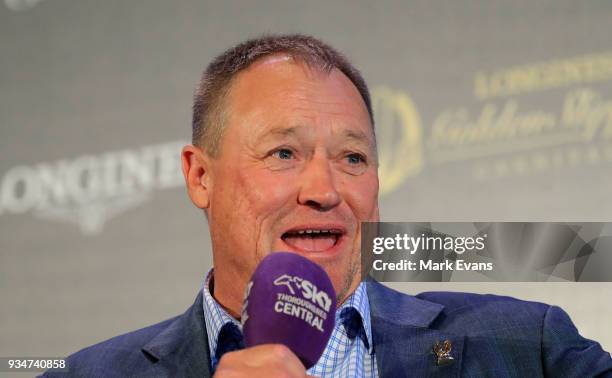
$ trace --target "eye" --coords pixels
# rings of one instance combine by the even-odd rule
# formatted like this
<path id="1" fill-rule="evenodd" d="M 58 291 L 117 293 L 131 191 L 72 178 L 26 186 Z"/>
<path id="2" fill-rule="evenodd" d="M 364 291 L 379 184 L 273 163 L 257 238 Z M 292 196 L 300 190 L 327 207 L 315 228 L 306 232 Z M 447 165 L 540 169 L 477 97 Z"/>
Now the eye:
<path id="1" fill-rule="evenodd" d="M 356 153 L 352 153 L 346 156 L 346 158 L 348 163 L 352 165 L 358 165 L 364 163 L 365 163 L 365 158 L 360 154 Z"/>
<path id="2" fill-rule="evenodd" d="M 343 155 L 342 159 L 340 161 L 339 167 L 345 172 L 351 175 L 355 175 L 355 176 L 363 174 L 368 168 L 368 163 L 366 157 L 360 153 L 350 152 Z"/>
<path id="3" fill-rule="evenodd" d="M 288 160 L 292 159 L 294 156 L 294 152 L 286 148 L 282 148 L 278 150 L 273 152 L 272 155 L 273 156 L 279 159 L 284 160 Z"/>
<path id="4" fill-rule="evenodd" d="M 268 152 L 264 160 L 267 167 L 274 171 L 279 171 L 294 168 L 300 164 L 300 154 L 294 148 L 283 146 L 284 147 L 279 147 Z"/>

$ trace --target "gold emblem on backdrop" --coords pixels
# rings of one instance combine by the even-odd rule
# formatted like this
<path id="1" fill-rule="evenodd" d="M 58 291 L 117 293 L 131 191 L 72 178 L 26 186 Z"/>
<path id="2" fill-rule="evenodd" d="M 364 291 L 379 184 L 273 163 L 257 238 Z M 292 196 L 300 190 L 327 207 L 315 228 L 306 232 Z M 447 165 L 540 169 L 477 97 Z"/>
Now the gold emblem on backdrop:
<path id="1" fill-rule="evenodd" d="M 381 195 L 387 194 L 395 190 L 409 177 L 417 175 L 422 171 L 424 162 L 423 151 L 423 135 L 420 116 L 412 100 L 405 92 L 384 87 L 377 87 L 372 92 L 372 102 L 375 118 L 379 158 L 380 191 Z"/>

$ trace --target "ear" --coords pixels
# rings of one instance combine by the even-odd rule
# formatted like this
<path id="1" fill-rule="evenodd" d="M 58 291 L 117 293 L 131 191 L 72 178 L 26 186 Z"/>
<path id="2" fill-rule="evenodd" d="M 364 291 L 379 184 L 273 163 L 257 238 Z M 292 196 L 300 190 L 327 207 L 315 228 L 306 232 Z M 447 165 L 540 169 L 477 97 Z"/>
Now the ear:
<path id="1" fill-rule="evenodd" d="M 181 155 L 182 169 L 188 193 L 193 203 L 200 209 L 205 209 L 209 207 L 210 201 L 211 186 L 209 160 L 208 156 L 198 147 L 191 145 L 187 145 L 183 147 Z"/>

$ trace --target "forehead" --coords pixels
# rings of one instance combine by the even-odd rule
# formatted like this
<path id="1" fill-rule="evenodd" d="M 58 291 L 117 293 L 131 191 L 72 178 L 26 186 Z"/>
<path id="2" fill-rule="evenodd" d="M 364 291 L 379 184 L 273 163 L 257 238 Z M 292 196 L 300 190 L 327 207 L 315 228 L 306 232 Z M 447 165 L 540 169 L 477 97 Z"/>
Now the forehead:
<path id="1" fill-rule="evenodd" d="M 276 55 L 261 59 L 239 73 L 232 82 L 226 104 L 231 124 L 236 123 L 244 124 L 250 122 L 252 127 L 263 121 L 275 126 L 291 121 L 303 123 L 330 123 L 339 124 L 346 128 L 356 128 L 371 133 L 371 125 L 368 111 L 360 93 L 347 76 L 337 69 L 326 72 L 309 66 L 284 55 Z"/>

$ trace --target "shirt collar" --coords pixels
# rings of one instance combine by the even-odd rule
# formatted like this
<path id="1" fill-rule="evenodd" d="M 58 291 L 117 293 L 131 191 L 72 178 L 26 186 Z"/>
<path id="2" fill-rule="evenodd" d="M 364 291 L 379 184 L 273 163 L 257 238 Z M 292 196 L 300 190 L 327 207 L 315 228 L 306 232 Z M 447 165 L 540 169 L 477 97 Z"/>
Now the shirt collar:
<path id="1" fill-rule="evenodd" d="M 209 287 L 212 282 L 214 269 L 211 269 L 206 276 L 202 289 L 203 295 L 203 307 L 205 324 L 208 337 L 209 348 L 211 356 L 215 356 L 218 344 L 219 335 L 223 327 L 228 323 L 232 323 L 242 330 L 241 323 L 228 314 L 219 304 L 214 298 Z M 356 289 L 335 313 L 336 327 L 343 323 L 341 321 L 342 314 L 350 309 L 355 309 L 360 319 L 357 319 L 361 324 L 365 332 L 368 344 L 368 351 L 371 355 L 373 348 L 370 317 L 370 309 L 366 286 L 366 282 L 361 282 Z M 216 365 L 217 361 L 213 361 L 213 366 Z"/>
<path id="2" fill-rule="evenodd" d="M 336 325 L 341 324 L 341 318 L 343 313 L 349 309 L 355 309 L 359 317 L 360 324 L 364 331 L 367 339 L 368 347 L 368 351 L 372 354 L 373 348 L 370 317 L 370 308 L 367 293 L 366 282 L 361 282 L 353 293 L 336 311 Z"/>
<path id="3" fill-rule="evenodd" d="M 203 307 L 205 324 L 207 333 L 210 353 L 211 357 L 214 357 L 217 349 L 219 336 L 222 328 L 228 323 L 232 323 L 237 326 L 241 331 L 242 328 L 241 323 L 226 312 L 214 298 L 211 292 L 210 287 L 213 277 L 213 269 L 211 269 L 206 276 L 203 286 Z M 217 361 L 213 361 L 213 366 L 215 366 Z"/>

